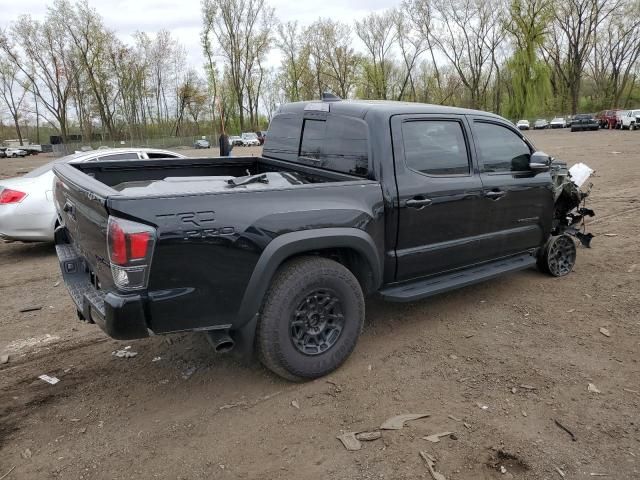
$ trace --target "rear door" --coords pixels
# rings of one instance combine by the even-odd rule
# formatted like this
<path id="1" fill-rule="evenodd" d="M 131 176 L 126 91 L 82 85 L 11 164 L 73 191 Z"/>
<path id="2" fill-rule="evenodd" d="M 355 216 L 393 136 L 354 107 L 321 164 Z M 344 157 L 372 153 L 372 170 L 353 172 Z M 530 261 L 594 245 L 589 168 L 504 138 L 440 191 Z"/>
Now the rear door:
<path id="1" fill-rule="evenodd" d="M 487 234 L 491 236 L 491 241 L 487 245 L 488 253 L 495 258 L 522 252 L 540 246 L 551 227 L 554 204 L 551 177 L 549 172 L 535 173 L 530 170 L 529 165 L 530 157 L 534 150 L 533 146 L 525 139 L 519 131 L 511 127 L 507 123 L 485 117 L 476 117 L 472 119 L 473 127 L 473 135 L 483 189 L 482 209 L 483 219 Z"/>
<path id="2" fill-rule="evenodd" d="M 392 118 L 392 128 L 399 207 L 398 235 L 396 245 L 397 270 L 396 279 L 400 281 L 421 277 L 481 262 L 485 259 L 483 245 L 482 184 L 474 162 L 467 122 L 464 116 L 450 115 L 400 115 Z"/>

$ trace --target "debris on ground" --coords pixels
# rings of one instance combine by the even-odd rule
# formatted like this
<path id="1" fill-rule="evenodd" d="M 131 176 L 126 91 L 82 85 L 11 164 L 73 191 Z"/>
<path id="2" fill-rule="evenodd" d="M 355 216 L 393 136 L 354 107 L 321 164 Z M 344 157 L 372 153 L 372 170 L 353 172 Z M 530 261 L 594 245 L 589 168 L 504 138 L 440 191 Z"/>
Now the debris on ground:
<path id="1" fill-rule="evenodd" d="M 625 388 L 623 388 L 623 391 L 628 392 L 626 393 L 640 394 L 640 392 L 636 390 Z"/>
<path id="2" fill-rule="evenodd" d="M 577 438 L 575 434 L 570 430 L 558 421 L 559 420 L 554 419 L 554 423 L 560 428 L 566 432 L 571 436 L 573 441 L 577 441 Z"/>
<path id="3" fill-rule="evenodd" d="M 588 386 L 588 392 L 593 393 L 594 393 L 598 394 L 602 392 L 592 383 L 589 383 Z"/>
<path id="4" fill-rule="evenodd" d="M 452 415 L 448 415 L 448 418 L 452 420 L 457 422 L 461 422 L 462 421 L 461 419 L 456 417 Z"/>
<path id="5" fill-rule="evenodd" d="M 361 432 L 357 434 L 356 435 L 356 439 L 357 439 L 361 441 L 373 441 L 379 439 L 382 435 L 380 431 L 368 431 L 366 432 Z"/>
<path id="6" fill-rule="evenodd" d="M 441 432 L 439 433 L 433 434 L 428 436 L 422 437 L 423 439 L 434 443 L 438 443 L 440 442 L 440 438 L 444 437 L 449 436 L 455 433 L 456 432 Z"/>
<path id="7" fill-rule="evenodd" d="M 0 480 L 2 480 L 6 478 L 16 467 L 15 465 L 11 467 L 5 474 L 0 477 Z"/>
<path id="8" fill-rule="evenodd" d="M 608 329 L 603 327 L 602 326 L 599 330 L 601 334 L 607 337 L 610 337 L 610 333 Z"/>
<path id="9" fill-rule="evenodd" d="M 476 403 L 476 404 L 480 409 L 484 410 L 488 410 L 490 408 L 486 405 L 484 405 L 480 403 Z"/>
<path id="10" fill-rule="evenodd" d="M 471 429 L 471 425 L 469 423 L 465 422 L 463 424 L 467 429 Z"/>
<path id="11" fill-rule="evenodd" d="M 43 307 L 41 306 L 28 306 L 30 307 L 25 307 L 19 310 L 20 313 L 25 313 L 29 312 L 42 310 Z"/>
<path id="12" fill-rule="evenodd" d="M 58 287 L 60 285 L 60 281 L 56 281 L 58 282 L 54 283 L 53 287 Z"/>
<path id="13" fill-rule="evenodd" d="M 223 406 L 219 407 L 219 410 L 223 410 L 235 408 L 241 406 L 246 406 L 248 402 L 244 401 L 240 401 L 235 403 L 222 405 Z"/>
<path id="14" fill-rule="evenodd" d="M 123 349 L 119 350 L 115 350 L 110 354 L 114 356 L 114 357 L 123 358 L 132 358 L 139 354 L 136 352 L 131 351 L 131 347 L 130 346 L 128 347 L 124 347 Z"/>
<path id="15" fill-rule="evenodd" d="M 627 273 L 633 273 L 636 269 L 638 266 L 638 264 L 632 264 L 627 271 Z"/>
<path id="16" fill-rule="evenodd" d="M 554 467 L 557 473 L 563 478 L 567 477 L 566 476 L 564 472 L 558 467 L 556 467 L 558 466 Z"/>
<path id="17" fill-rule="evenodd" d="M 300 409 L 300 406 L 297 400 L 293 400 L 292 402 L 291 400 L 291 406 L 292 406 L 297 409 Z"/>
<path id="18" fill-rule="evenodd" d="M 362 446 L 360 442 L 356 437 L 356 432 L 348 432 L 343 434 L 335 437 L 340 440 L 346 449 L 350 451 L 355 451 L 360 450 Z"/>
<path id="19" fill-rule="evenodd" d="M 506 474 L 507 472 L 507 471 L 506 467 L 502 466 L 500 466 L 500 470 L 501 474 Z"/>
<path id="20" fill-rule="evenodd" d="M 7 354 L 2 354 L 4 355 L 0 355 L 0 364 L 5 364 L 9 362 L 9 355 Z"/>
<path id="21" fill-rule="evenodd" d="M 56 377 L 49 376 L 49 375 L 44 374 L 39 376 L 38 377 L 38 378 L 52 385 L 53 385 L 57 384 L 60 380 Z"/>
<path id="22" fill-rule="evenodd" d="M 536 387 L 531 385 L 522 384 L 521 386 L 520 384 L 520 388 L 527 390 L 536 390 Z"/>
<path id="23" fill-rule="evenodd" d="M 162 360 L 162 357 L 158 356 L 156 358 L 155 356 L 152 360 L 152 362 L 157 362 Z"/>
<path id="24" fill-rule="evenodd" d="M 185 380 L 189 379 L 197 369 L 197 367 L 193 366 L 183 370 L 182 374 L 182 378 Z"/>
<path id="25" fill-rule="evenodd" d="M 590 476 L 595 477 L 604 477 L 609 476 L 609 474 L 603 473 L 590 473 Z"/>
<path id="26" fill-rule="evenodd" d="M 435 470 L 435 464 L 436 462 L 434 457 L 421 450 L 419 454 L 426 464 L 430 474 L 433 480 L 446 480 L 445 476 Z"/>
<path id="27" fill-rule="evenodd" d="M 385 430 L 398 430 L 403 428 L 406 422 L 422 418 L 429 417 L 431 414 L 421 413 L 419 414 L 404 414 L 395 416 L 388 419 L 380 426 L 380 429 Z"/>
<path id="28" fill-rule="evenodd" d="M 26 448 L 21 454 L 22 458 L 27 459 L 32 457 L 32 451 L 28 448 Z"/>
<path id="29" fill-rule="evenodd" d="M 609 237 L 615 237 L 619 235 L 615 233 L 614 233 L 605 233 L 604 236 Z"/>

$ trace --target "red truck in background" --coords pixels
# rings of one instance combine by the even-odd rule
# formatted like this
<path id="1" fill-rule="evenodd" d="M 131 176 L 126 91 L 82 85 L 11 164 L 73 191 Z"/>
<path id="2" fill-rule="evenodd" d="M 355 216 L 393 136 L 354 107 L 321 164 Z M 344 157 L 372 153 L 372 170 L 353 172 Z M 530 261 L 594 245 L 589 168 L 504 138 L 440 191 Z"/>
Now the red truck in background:
<path id="1" fill-rule="evenodd" d="M 616 128 L 617 118 L 617 112 L 621 111 L 621 109 L 612 109 L 610 110 L 605 110 L 598 113 L 595 117 L 598 121 L 601 128 L 605 128 L 612 129 Z"/>

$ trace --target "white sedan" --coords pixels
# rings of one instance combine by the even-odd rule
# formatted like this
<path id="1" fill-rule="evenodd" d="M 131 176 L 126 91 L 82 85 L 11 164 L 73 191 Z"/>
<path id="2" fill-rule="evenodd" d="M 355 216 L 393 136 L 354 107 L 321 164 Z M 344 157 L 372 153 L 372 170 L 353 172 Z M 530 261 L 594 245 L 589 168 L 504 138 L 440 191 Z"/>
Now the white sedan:
<path id="1" fill-rule="evenodd" d="M 168 151 L 146 148 L 130 149 L 102 149 L 86 152 L 80 152 L 60 158 L 41 166 L 21 177 L 6 179 L 0 179 L 0 239 L 23 241 L 52 241 L 57 220 L 57 216 L 53 200 L 52 188 L 54 175 L 52 169 L 53 165 L 57 163 L 76 163 L 96 161 L 113 161 L 162 158 L 187 158 L 183 155 Z"/>
<path id="2" fill-rule="evenodd" d="M 9 147 L 5 149 L 5 153 L 7 157 L 13 157 L 11 158 L 20 157 L 24 157 L 28 155 L 28 152 L 24 150 L 17 148 L 15 148 Z"/>
<path id="3" fill-rule="evenodd" d="M 529 130 L 530 128 L 530 123 L 528 120 L 522 119 L 517 122 L 516 127 L 520 130 Z"/>
<path id="4" fill-rule="evenodd" d="M 551 129 L 558 128 L 565 128 L 567 127 L 567 123 L 565 119 L 566 118 L 560 117 L 554 117 L 549 124 Z"/>

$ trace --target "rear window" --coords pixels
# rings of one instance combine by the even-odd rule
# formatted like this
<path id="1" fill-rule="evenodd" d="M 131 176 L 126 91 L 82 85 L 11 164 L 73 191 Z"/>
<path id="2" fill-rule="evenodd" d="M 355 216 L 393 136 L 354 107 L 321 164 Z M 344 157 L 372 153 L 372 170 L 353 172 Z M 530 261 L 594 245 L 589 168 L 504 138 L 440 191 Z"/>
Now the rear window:
<path id="1" fill-rule="evenodd" d="M 309 118 L 303 119 L 301 115 L 289 114 L 283 114 L 275 117 L 272 121 L 266 139 L 264 150 L 265 155 L 314 166 L 338 172 L 351 174 L 366 177 L 368 173 L 368 141 L 367 126 L 362 120 L 350 117 L 327 115 L 320 118 Z"/>

